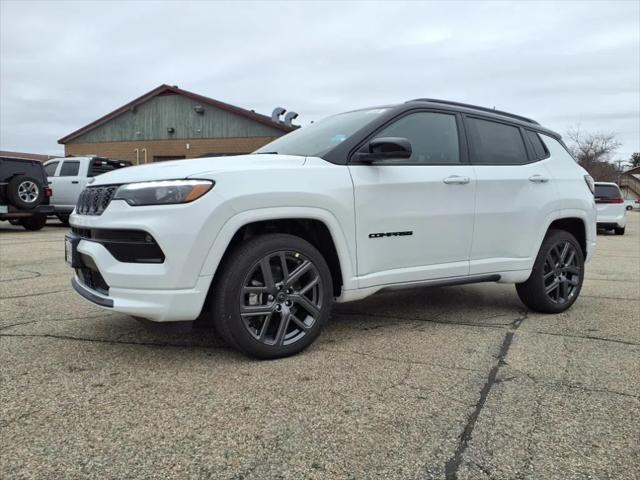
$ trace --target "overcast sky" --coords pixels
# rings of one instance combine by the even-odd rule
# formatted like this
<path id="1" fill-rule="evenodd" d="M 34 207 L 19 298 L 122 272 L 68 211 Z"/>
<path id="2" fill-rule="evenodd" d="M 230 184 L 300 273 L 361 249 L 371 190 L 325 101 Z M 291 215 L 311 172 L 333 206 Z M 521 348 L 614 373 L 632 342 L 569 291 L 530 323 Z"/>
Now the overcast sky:
<path id="1" fill-rule="evenodd" d="M 232 2 L 108 2 L 0 1 L 0 149 L 61 155 L 63 148 L 56 140 L 163 83 L 170 84 L 268 115 L 276 105 L 300 112 L 299 123 L 304 124 L 341 111 L 371 105 L 399 102 L 418 97 L 442 98 L 493 107 L 528 116 L 564 135 L 568 127 L 580 123 L 582 130 L 615 132 L 623 143 L 617 158 L 627 158 L 640 148 L 640 1 L 488 2 Z"/>

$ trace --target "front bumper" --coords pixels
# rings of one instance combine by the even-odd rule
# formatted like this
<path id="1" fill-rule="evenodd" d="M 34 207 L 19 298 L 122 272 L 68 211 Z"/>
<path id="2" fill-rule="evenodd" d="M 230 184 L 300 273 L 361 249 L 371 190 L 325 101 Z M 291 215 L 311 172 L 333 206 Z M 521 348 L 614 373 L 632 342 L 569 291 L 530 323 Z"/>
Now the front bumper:
<path id="1" fill-rule="evenodd" d="M 84 285 L 80 277 L 76 274 L 71 282 L 74 289 L 85 299 L 102 308 L 159 322 L 194 320 L 199 316 L 211 281 L 211 277 L 200 277 L 195 287 L 190 289 L 174 290 L 150 290 L 136 289 L 110 288 L 107 295 L 103 294 Z"/>
<path id="2" fill-rule="evenodd" d="M 99 273 L 98 282 L 93 282 L 83 269 L 76 269 L 73 281 L 74 288 L 86 299 L 103 308 L 160 322 L 171 321 L 194 320 L 199 316 L 207 296 L 214 272 L 201 273 L 206 257 L 225 219 L 224 215 L 216 215 L 215 205 L 200 200 L 190 204 L 142 207 L 132 207 L 121 201 L 113 201 L 101 215 L 80 215 L 73 213 L 70 218 L 70 224 L 74 230 L 134 231 L 139 230 L 151 235 L 165 256 L 160 262 L 148 263 L 125 261 L 112 247 L 92 238 L 81 238 L 75 247 L 85 266 Z"/>

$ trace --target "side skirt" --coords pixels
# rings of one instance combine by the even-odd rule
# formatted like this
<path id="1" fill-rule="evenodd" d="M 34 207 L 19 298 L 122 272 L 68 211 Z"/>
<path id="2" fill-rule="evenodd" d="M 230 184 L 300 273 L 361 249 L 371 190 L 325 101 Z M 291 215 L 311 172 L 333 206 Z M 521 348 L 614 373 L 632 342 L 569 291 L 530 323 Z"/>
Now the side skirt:
<path id="1" fill-rule="evenodd" d="M 415 282 L 383 285 L 352 290 L 343 290 L 341 296 L 335 299 L 336 303 L 343 303 L 360 300 L 376 293 L 382 292 L 431 287 L 451 286 L 476 283 L 489 282 L 498 282 L 502 278 L 500 274 L 483 274 L 470 276 L 443 278 Z"/>

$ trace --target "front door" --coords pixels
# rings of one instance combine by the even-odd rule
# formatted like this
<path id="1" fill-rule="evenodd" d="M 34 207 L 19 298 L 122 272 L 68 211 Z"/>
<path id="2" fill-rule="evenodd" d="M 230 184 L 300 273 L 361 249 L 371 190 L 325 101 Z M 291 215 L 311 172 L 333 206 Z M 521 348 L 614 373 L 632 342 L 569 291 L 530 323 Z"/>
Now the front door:
<path id="1" fill-rule="evenodd" d="M 374 137 L 403 137 L 411 141 L 412 153 L 410 159 L 377 161 L 371 164 L 350 164 L 349 169 L 354 183 L 356 219 L 358 276 L 360 288 L 450 277 L 465 276 L 469 274 L 469 256 L 473 233 L 476 185 L 473 169 L 466 161 L 466 151 L 459 140 L 458 132 L 460 119 L 454 114 L 431 111 L 418 111 L 403 116 L 376 133 Z"/>
<path id="2" fill-rule="evenodd" d="M 81 180 L 80 170 L 81 164 L 80 160 L 64 159 L 58 168 L 56 173 L 53 177 L 49 177 L 52 190 L 52 196 L 49 203 L 59 208 L 71 210 L 74 208 L 83 186 Z"/>

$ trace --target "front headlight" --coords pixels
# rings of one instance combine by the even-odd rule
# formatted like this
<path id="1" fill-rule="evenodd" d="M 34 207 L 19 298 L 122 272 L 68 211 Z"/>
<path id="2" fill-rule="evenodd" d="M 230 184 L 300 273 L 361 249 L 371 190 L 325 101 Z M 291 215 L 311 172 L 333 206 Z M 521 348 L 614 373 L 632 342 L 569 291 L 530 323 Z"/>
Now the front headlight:
<path id="1" fill-rule="evenodd" d="M 208 180 L 197 180 L 176 180 L 154 181 L 125 184 L 119 187 L 113 198 L 115 200 L 125 200 L 130 206 L 162 205 L 186 203 L 191 202 L 202 196 L 210 190 L 214 186 L 215 182 Z"/>

